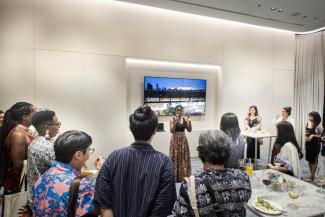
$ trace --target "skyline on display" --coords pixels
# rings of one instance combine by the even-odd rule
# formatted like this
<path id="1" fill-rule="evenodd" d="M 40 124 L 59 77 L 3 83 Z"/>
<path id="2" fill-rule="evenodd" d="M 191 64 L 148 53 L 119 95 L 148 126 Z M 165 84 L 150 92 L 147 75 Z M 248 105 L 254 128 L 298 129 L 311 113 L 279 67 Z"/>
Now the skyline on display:
<path id="1" fill-rule="evenodd" d="M 175 78 L 160 77 L 144 76 L 144 104 L 149 105 L 158 116 L 170 116 L 174 115 L 174 110 L 177 105 L 181 105 L 184 111 L 184 115 L 205 115 L 206 91 L 206 80 L 197 79 Z"/>

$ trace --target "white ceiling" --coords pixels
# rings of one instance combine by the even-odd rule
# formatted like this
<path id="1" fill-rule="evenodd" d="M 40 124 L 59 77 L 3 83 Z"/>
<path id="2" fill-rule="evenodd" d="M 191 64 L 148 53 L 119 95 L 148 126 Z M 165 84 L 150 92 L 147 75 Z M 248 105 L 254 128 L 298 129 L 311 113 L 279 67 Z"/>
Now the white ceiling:
<path id="1" fill-rule="evenodd" d="M 121 1 L 134 3 L 173 10 L 200 15 L 224 19 L 246 23 L 288 30 L 298 32 L 302 32 L 314 30 L 325 26 L 325 0 L 119 0 Z M 272 6 L 276 8 L 276 10 L 271 10 Z M 277 11 L 280 9 L 284 10 L 281 12 Z"/>

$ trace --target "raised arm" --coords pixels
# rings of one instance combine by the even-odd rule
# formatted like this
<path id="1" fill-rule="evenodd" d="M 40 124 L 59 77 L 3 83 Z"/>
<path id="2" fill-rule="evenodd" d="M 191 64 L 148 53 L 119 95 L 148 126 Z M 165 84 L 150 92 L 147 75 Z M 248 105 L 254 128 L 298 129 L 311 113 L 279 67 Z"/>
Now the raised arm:
<path id="1" fill-rule="evenodd" d="M 260 130 L 262 126 L 262 117 L 261 116 L 257 116 L 257 129 Z"/>
<path id="2" fill-rule="evenodd" d="M 185 120 L 187 124 L 186 123 L 186 128 L 188 132 L 191 132 L 192 130 L 192 125 L 191 118 L 192 117 L 188 116 L 187 117 Z"/>
<path id="3" fill-rule="evenodd" d="M 249 117 L 246 117 L 244 121 L 245 129 L 250 130 L 251 128 L 249 126 Z"/>
<path id="4" fill-rule="evenodd" d="M 170 124 L 170 131 L 172 134 L 175 133 L 176 124 L 176 120 L 174 116 L 172 119 L 171 117 Z"/>

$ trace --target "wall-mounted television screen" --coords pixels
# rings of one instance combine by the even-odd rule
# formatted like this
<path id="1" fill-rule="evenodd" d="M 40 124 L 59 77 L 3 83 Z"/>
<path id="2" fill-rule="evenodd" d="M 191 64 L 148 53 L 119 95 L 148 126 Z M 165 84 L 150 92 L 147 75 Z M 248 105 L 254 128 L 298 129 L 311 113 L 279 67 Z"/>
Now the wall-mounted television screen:
<path id="1" fill-rule="evenodd" d="M 206 93 L 206 80 L 193 79 L 179 78 L 155 77 L 149 76 L 144 76 L 144 104 L 150 106 L 157 115 L 162 116 L 170 116 L 174 115 L 174 110 L 177 105 L 181 105 L 184 111 L 184 115 L 205 115 Z"/>

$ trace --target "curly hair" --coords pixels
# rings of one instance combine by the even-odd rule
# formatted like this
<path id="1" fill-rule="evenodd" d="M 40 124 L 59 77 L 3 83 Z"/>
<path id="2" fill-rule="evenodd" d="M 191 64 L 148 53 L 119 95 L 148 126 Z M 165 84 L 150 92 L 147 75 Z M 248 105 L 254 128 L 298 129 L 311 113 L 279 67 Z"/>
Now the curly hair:
<path id="1" fill-rule="evenodd" d="M 231 147 L 230 146 L 227 139 L 227 135 L 221 131 L 219 130 L 212 130 L 204 132 L 203 131 L 200 135 L 199 140 L 199 145 L 197 148 L 197 152 L 198 150 L 199 157 L 202 161 L 203 162 L 208 162 L 214 165 L 222 165 L 227 161 L 230 156 Z"/>

